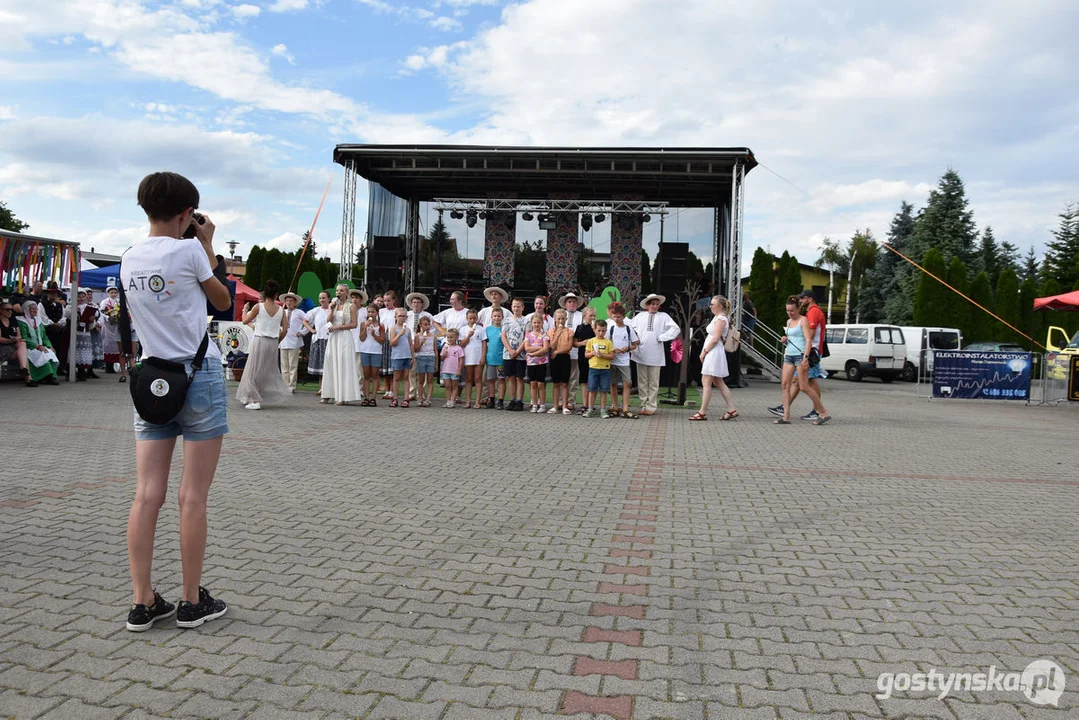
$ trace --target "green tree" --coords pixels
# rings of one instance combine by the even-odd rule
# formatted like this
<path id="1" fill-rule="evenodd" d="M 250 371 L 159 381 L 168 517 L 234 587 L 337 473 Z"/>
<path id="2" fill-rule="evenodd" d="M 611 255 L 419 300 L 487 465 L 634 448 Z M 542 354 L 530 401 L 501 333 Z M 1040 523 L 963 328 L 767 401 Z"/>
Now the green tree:
<path id="1" fill-rule="evenodd" d="M 265 258 L 265 250 L 256 244 L 249 253 L 243 278 L 243 282 L 251 287 L 260 287 L 262 279 L 263 265 Z"/>
<path id="2" fill-rule="evenodd" d="M 0 229 L 6 230 L 12 232 L 20 233 L 30 225 L 18 219 L 15 215 L 6 205 L 3 201 L 0 201 Z"/>
<path id="3" fill-rule="evenodd" d="M 1052 233 L 1054 239 L 1047 244 L 1045 264 L 1050 276 L 1054 278 L 1062 288 L 1073 288 L 1079 280 L 1079 206 L 1073 203 L 1066 206 L 1065 210 L 1059 214 L 1060 224 Z"/>
<path id="4" fill-rule="evenodd" d="M 865 231 L 856 231 L 847 246 L 848 266 L 847 282 L 849 286 L 846 296 L 847 302 L 844 315 L 844 323 L 850 323 L 852 309 L 858 307 L 867 274 L 877 262 L 879 247 L 870 229 L 866 227 Z"/>
<path id="5" fill-rule="evenodd" d="M 1036 325 L 1033 304 L 1037 291 L 1036 285 L 1033 278 L 1026 278 L 1021 282 L 1019 294 L 1020 321 L 1018 325 L 1019 329 L 1028 334 L 1041 342 L 1039 329 Z M 1020 342 L 1032 351 L 1036 350 L 1026 338 L 1020 338 Z"/>
<path id="6" fill-rule="evenodd" d="M 1017 278 L 1021 270 L 1021 260 L 1018 247 L 1007 241 L 1000 242 L 1000 268 L 1011 267 L 1016 272 Z"/>
<path id="7" fill-rule="evenodd" d="M 974 308 L 969 331 L 963 335 L 966 343 L 989 341 L 995 337 L 994 327 L 996 322 L 990 315 L 980 309 Z M 994 295 L 988 272 L 982 271 L 973 279 L 970 296 L 974 302 L 991 311 L 995 311 Z"/>
<path id="8" fill-rule="evenodd" d="M 825 298 L 824 307 L 826 313 L 830 311 L 829 298 L 833 303 L 841 299 L 841 288 L 845 281 L 846 272 L 845 267 L 848 262 L 848 256 L 841 247 L 839 242 L 829 237 L 824 237 L 818 249 L 820 254 L 815 263 L 815 267 L 828 270 L 830 280 L 829 295 Z M 832 320 L 829 316 L 828 323 Z"/>
<path id="9" fill-rule="evenodd" d="M 704 265 L 700 258 L 691 250 L 688 252 L 686 266 L 686 278 L 692 280 L 696 280 L 701 283 L 702 287 L 704 286 Z"/>
<path id="10" fill-rule="evenodd" d="M 998 280 L 995 292 L 995 312 L 1000 318 L 1014 326 L 1019 327 L 1021 314 L 1018 279 L 1013 269 L 1009 267 L 1003 270 Z M 995 326 L 997 330 L 997 339 L 1003 342 L 1018 342 L 1022 339 L 1013 330 L 1003 323 L 997 322 Z"/>
<path id="11" fill-rule="evenodd" d="M 780 304 L 784 302 L 789 295 L 799 295 L 804 288 L 799 264 L 796 258 L 785 251 L 780 259 L 777 282 L 777 293 Z"/>
<path id="12" fill-rule="evenodd" d="M 979 248 L 972 264 L 972 269 L 975 275 L 984 270 L 989 276 L 994 288 L 1000 273 L 1002 264 L 1001 250 L 996 241 L 991 227 L 987 226 L 982 233 Z"/>
<path id="13" fill-rule="evenodd" d="M 914 275 L 914 268 L 891 251 L 885 249 L 878 262 L 868 275 L 867 286 L 860 305 L 863 321 L 879 320 L 897 324 L 910 325 L 913 315 L 913 306 L 917 281 Z M 887 239 L 887 243 L 899 252 L 909 256 L 911 239 L 915 225 L 913 205 L 902 201 L 900 209 L 892 219 Z"/>
<path id="14" fill-rule="evenodd" d="M 1036 254 L 1033 245 L 1028 250 L 1023 260 L 1021 276 L 1024 281 L 1031 279 L 1037 287 L 1039 280 L 1039 267 Z"/>
<path id="15" fill-rule="evenodd" d="M 777 322 L 780 310 L 778 304 L 776 282 L 775 259 L 773 255 L 762 248 L 757 247 L 752 258 L 749 285 L 750 297 L 756 308 L 759 322 L 774 330 L 778 327 Z"/>
<path id="16" fill-rule="evenodd" d="M 939 325 L 942 319 L 946 319 L 950 291 L 928 273 L 942 279 L 947 278 L 947 269 L 941 252 L 935 248 L 931 248 L 925 255 L 922 264 L 926 271 L 920 277 L 914 302 L 913 325 L 930 326 Z"/>
<path id="17" fill-rule="evenodd" d="M 942 176 L 937 188 L 930 192 L 926 206 L 917 219 L 911 239 L 913 258 L 916 262 L 923 258 L 930 248 L 938 249 L 945 263 L 949 263 L 952 257 L 958 257 L 969 266 L 974 257 L 977 234 L 972 212 L 969 208 L 962 180 L 954 170 L 950 169 Z"/>
<path id="18" fill-rule="evenodd" d="M 534 241 L 525 241 L 516 245 L 515 252 L 514 292 L 516 296 L 527 298 L 528 295 L 546 294 L 546 252 L 543 246 L 543 240 L 538 239 Z M 526 307 L 531 307 L 531 302 L 526 302 Z"/>
<path id="19" fill-rule="evenodd" d="M 941 309 L 939 322 L 942 326 L 959 328 L 965 335 L 969 330 L 972 322 L 972 309 L 968 301 L 960 295 L 945 288 L 947 302 Z M 964 295 L 970 296 L 970 284 L 968 267 L 957 257 L 953 257 L 949 264 L 947 280 L 950 285 Z"/>

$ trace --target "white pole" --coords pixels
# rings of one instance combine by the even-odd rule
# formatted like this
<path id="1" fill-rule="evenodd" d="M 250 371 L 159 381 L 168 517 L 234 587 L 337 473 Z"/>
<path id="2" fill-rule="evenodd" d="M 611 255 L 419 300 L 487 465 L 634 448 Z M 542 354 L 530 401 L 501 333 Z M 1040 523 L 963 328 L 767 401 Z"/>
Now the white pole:
<path id="1" fill-rule="evenodd" d="M 852 289 L 851 285 L 852 279 L 853 265 L 855 256 L 853 251 L 852 251 L 849 264 L 848 273 L 846 292 L 845 312 L 844 317 L 844 323 L 849 325 L 850 305 L 851 307 Z"/>
<path id="2" fill-rule="evenodd" d="M 831 324 L 832 318 L 833 294 L 834 276 L 834 263 L 829 263 L 829 276 L 828 299 L 827 322 Z"/>
<path id="3" fill-rule="evenodd" d="M 73 250 L 72 255 L 74 259 L 74 278 L 65 312 L 70 314 L 69 321 L 68 378 L 68 382 L 74 382 L 77 372 L 76 366 L 77 344 L 77 325 L 78 321 L 77 308 L 77 297 L 79 284 L 81 280 L 81 249 L 77 244 Z"/>

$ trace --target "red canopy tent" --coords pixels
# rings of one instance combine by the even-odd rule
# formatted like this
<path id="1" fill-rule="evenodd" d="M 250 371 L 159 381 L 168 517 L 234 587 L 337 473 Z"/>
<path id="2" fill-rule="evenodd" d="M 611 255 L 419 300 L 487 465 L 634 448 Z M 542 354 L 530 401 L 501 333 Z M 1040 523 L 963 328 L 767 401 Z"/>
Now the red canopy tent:
<path id="1" fill-rule="evenodd" d="M 258 292 L 245 284 L 234 276 L 229 274 L 228 279 L 235 282 L 235 298 L 234 302 L 235 320 L 240 322 L 242 315 L 244 303 L 248 302 L 257 303 L 260 296 Z"/>
<path id="2" fill-rule="evenodd" d="M 1066 311 L 1079 311 L 1079 290 L 1058 295 L 1041 298 L 1036 298 L 1034 302 L 1034 310 L 1048 309 Z"/>

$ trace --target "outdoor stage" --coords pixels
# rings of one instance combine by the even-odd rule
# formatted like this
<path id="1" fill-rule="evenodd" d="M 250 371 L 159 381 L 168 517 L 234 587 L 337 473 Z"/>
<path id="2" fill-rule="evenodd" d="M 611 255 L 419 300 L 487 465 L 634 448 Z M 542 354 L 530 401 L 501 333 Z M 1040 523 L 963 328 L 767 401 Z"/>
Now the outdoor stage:
<path id="1" fill-rule="evenodd" d="M 583 216 L 611 218 L 611 285 L 618 287 L 624 300 L 631 303 L 641 294 L 640 257 L 643 219 L 649 215 L 661 215 L 674 208 L 713 208 L 713 286 L 731 300 L 736 319 L 741 311 L 740 263 L 742 254 L 745 174 L 758 164 L 749 148 L 592 148 L 372 145 L 338 144 L 333 160 L 345 168 L 341 260 L 341 268 L 349 268 L 354 258 L 357 180 L 362 177 L 371 184 L 367 238 L 400 236 L 404 252 L 402 288 L 406 293 L 416 289 L 418 275 L 420 202 L 434 203 L 436 209 L 473 217 L 485 215 L 484 272 L 487 283 L 513 287 L 516 224 L 543 216 L 548 220 L 546 281 L 549 295 L 578 290 L 576 256 Z"/>

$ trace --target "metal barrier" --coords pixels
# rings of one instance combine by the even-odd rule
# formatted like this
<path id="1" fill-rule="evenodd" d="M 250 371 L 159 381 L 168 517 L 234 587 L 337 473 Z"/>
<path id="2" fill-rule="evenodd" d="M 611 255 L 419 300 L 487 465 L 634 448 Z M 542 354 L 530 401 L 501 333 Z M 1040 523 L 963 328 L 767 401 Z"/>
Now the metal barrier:
<path id="1" fill-rule="evenodd" d="M 1041 370 L 1039 387 L 1031 389 L 1031 401 L 1037 400 L 1036 405 L 1058 404 L 1068 400 L 1068 376 L 1070 355 L 1056 352 L 1049 352 L 1042 355 L 1034 356 L 1041 360 Z"/>

